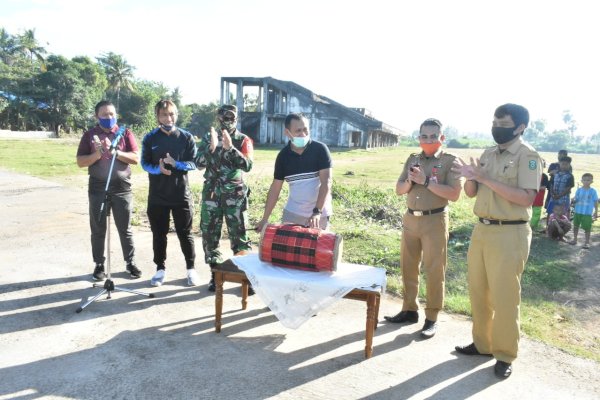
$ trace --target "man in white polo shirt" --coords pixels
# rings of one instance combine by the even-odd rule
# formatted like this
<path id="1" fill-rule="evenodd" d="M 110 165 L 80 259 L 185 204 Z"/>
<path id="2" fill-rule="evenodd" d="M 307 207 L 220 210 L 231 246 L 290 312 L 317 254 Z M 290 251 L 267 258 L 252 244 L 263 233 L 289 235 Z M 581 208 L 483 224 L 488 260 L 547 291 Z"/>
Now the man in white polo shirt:
<path id="1" fill-rule="evenodd" d="M 325 144 L 311 139 L 309 131 L 309 123 L 306 117 L 301 114 L 292 113 L 285 118 L 285 134 L 291 141 L 279 152 L 275 163 L 274 178 L 269 190 L 262 219 L 257 223 L 256 230 L 261 231 L 264 225 L 268 223 L 269 216 L 277 203 L 284 181 L 289 184 L 289 196 L 282 215 L 282 222 L 300 224 L 306 226 L 327 229 L 332 212 L 331 193 L 332 160 L 329 150 Z"/>

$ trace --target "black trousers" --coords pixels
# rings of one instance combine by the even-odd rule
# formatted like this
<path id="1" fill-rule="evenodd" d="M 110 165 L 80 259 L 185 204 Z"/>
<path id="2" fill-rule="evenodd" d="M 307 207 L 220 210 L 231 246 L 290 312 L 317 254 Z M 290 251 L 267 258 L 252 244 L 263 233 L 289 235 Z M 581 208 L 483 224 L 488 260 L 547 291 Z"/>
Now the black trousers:
<path id="1" fill-rule="evenodd" d="M 113 193 L 108 195 L 110 200 L 111 212 L 118 232 L 122 250 L 123 258 L 126 263 L 134 263 L 134 252 L 135 254 L 131 223 L 132 205 L 132 192 L 124 192 L 122 193 Z M 88 193 L 89 203 L 89 214 L 91 233 L 91 237 L 92 253 L 94 262 L 98 264 L 103 264 L 105 260 L 105 241 L 107 225 L 106 214 L 100 215 L 100 211 L 105 198 L 104 190 L 101 192 L 92 192 Z M 104 211 L 106 212 L 106 205 Z"/>
<path id="2" fill-rule="evenodd" d="M 187 269 L 194 268 L 195 260 L 195 252 L 194 239 L 192 234 L 193 206 L 189 204 L 178 206 L 152 205 L 148 204 L 147 212 L 153 236 L 153 246 L 154 256 L 153 260 L 158 268 L 163 268 L 166 259 L 167 239 L 167 235 L 169 231 L 170 217 L 172 215 L 176 231 L 185 260 Z"/>

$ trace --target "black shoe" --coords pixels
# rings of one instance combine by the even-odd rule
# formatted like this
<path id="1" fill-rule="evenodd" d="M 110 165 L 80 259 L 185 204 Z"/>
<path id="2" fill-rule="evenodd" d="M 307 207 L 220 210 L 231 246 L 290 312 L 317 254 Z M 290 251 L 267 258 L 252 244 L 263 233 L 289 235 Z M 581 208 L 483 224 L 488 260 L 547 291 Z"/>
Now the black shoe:
<path id="1" fill-rule="evenodd" d="M 425 338 L 429 338 L 433 337 L 436 333 L 437 329 L 437 322 L 426 319 L 423 327 L 421 332 L 421 336 Z"/>
<path id="2" fill-rule="evenodd" d="M 466 355 L 478 355 L 492 357 L 492 354 L 480 353 L 477 349 L 474 343 L 464 346 L 456 346 L 455 349 L 457 352 Z"/>
<path id="3" fill-rule="evenodd" d="M 217 291 L 216 290 L 216 287 L 214 277 L 214 272 L 211 272 L 211 278 L 208 285 L 208 291 L 213 292 Z"/>
<path id="4" fill-rule="evenodd" d="M 126 265 L 126 271 L 129 272 L 130 276 L 135 279 L 140 278 L 142 274 L 141 270 L 140 270 L 136 267 L 135 263 L 131 262 Z"/>
<path id="5" fill-rule="evenodd" d="M 414 311 L 401 311 L 401 312 L 392 317 L 388 316 L 384 316 L 384 319 L 390 322 L 395 323 L 401 323 L 405 322 L 414 323 L 418 322 L 418 312 Z"/>
<path id="6" fill-rule="evenodd" d="M 509 377 L 511 375 L 512 371 L 512 367 L 511 363 L 504 362 L 499 360 L 497 360 L 497 361 L 494 368 L 495 375 L 500 378 L 505 379 Z"/>
<path id="7" fill-rule="evenodd" d="M 94 281 L 102 281 L 106 279 L 106 276 L 103 264 L 96 264 L 92 277 Z"/>

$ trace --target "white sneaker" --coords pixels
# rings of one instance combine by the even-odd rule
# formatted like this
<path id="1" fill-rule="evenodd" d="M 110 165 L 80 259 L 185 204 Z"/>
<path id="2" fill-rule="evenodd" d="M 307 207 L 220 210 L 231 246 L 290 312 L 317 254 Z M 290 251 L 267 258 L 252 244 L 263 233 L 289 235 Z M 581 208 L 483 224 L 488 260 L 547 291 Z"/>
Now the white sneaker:
<path id="1" fill-rule="evenodd" d="M 199 282 L 199 277 L 195 269 L 192 268 L 187 270 L 187 280 L 188 286 L 197 286 Z"/>
<path id="2" fill-rule="evenodd" d="M 152 277 L 150 282 L 152 286 L 160 286 L 164 283 L 166 275 L 166 271 L 163 269 L 159 269 L 161 270 L 157 270 L 157 271 L 153 277 Z"/>

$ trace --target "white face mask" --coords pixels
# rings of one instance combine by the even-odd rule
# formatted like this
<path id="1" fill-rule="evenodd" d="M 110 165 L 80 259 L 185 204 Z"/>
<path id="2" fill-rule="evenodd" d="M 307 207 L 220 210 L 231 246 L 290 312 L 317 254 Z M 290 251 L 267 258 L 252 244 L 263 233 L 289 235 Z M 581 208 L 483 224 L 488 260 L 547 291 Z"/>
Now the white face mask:
<path id="1" fill-rule="evenodd" d="M 305 136 L 301 137 L 293 137 L 292 140 L 292 144 L 296 147 L 300 148 L 304 148 L 308 143 L 310 139 L 310 136 Z"/>

